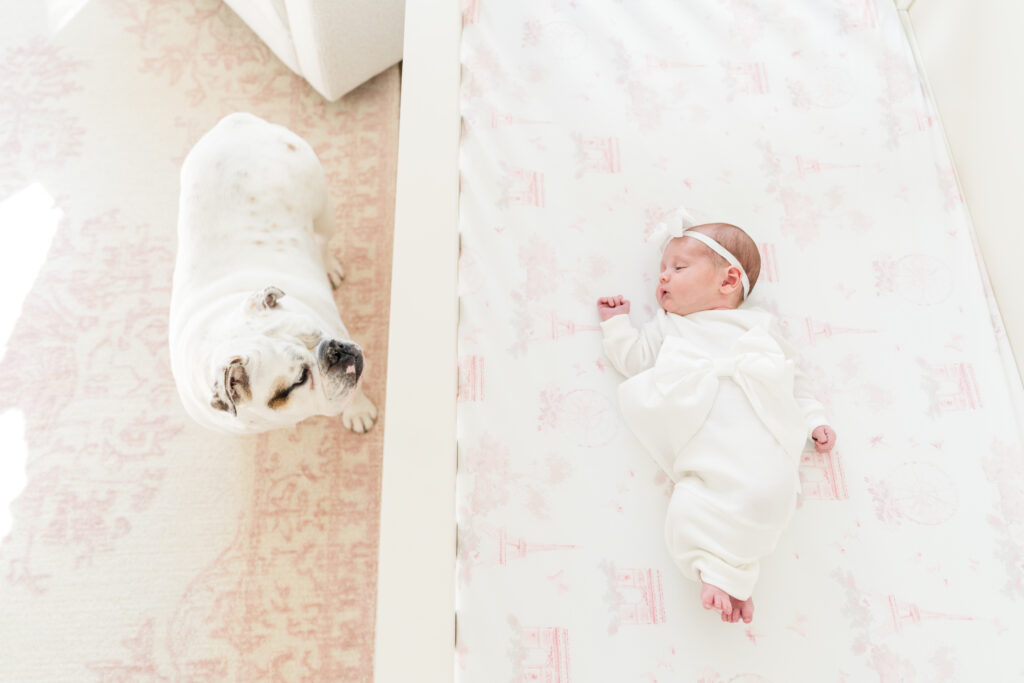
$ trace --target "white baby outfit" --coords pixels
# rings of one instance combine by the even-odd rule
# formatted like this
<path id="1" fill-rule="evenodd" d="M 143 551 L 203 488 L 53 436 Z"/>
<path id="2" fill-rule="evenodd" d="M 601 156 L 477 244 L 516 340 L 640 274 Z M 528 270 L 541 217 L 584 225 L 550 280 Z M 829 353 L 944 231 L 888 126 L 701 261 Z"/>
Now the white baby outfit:
<path id="1" fill-rule="evenodd" d="M 683 316 L 661 312 L 640 331 L 632 326 L 627 315 L 617 315 L 602 323 L 605 353 L 617 369 L 629 378 L 618 389 L 622 413 L 633 432 L 675 483 L 666 518 L 666 540 L 671 557 L 686 577 L 715 585 L 738 599 L 749 599 L 759 574 L 759 560 L 772 552 L 793 511 L 799 489 L 798 467 L 801 453 L 813 428 L 827 423 L 821 404 L 808 392 L 807 380 L 795 366 L 792 349 L 777 330 L 772 315 L 760 308 L 707 310 Z"/>

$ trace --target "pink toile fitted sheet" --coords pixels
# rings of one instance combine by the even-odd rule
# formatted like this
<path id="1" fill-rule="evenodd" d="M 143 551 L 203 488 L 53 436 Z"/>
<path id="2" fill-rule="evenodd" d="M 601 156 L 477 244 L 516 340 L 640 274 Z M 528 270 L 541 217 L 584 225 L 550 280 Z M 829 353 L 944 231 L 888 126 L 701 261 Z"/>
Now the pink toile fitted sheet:
<path id="1" fill-rule="evenodd" d="M 1024 569 L 1024 456 L 1020 387 L 937 118 L 894 7 L 884 0 L 635 2 L 517 3 L 476 0 L 464 4 L 462 108 L 457 519 L 457 681 L 633 682 L 1008 680 L 1024 675 Z M 615 400 L 620 377 L 602 355 L 595 299 L 620 293 L 633 301 L 632 321 L 639 326 L 652 315 L 657 246 L 649 238 L 660 219 L 679 204 L 748 229 L 761 250 L 763 268 L 752 301 L 777 313 L 840 437 L 827 457 L 805 450 L 800 469 L 803 492 L 795 517 L 773 556 L 763 561 L 753 624 L 724 624 L 698 604 L 698 587 L 679 576 L 664 547 L 663 521 L 671 485 L 625 427 Z"/>

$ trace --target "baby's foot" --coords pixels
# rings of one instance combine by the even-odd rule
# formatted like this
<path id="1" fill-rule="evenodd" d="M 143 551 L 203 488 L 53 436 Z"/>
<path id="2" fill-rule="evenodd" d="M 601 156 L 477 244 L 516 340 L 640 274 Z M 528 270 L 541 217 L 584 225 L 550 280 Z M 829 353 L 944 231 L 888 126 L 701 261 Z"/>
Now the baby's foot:
<path id="1" fill-rule="evenodd" d="M 723 590 L 711 584 L 702 582 L 701 593 L 701 600 L 702 604 L 705 609 L 714 609 L 720 612 L 723 621 L 732 621 L 731 617 L 733 613 L 733 605 L 731 597 Z"/>
<path id="2" fill-rule="evenodd" d="M 740 600 L 730 596 L 733 610 L 733 616 L 731 620 L 735 624 L 741 617 L 745 623 L 751 623 L 754 610 L 754 606 L 752 598 L 745 600 Z"/>

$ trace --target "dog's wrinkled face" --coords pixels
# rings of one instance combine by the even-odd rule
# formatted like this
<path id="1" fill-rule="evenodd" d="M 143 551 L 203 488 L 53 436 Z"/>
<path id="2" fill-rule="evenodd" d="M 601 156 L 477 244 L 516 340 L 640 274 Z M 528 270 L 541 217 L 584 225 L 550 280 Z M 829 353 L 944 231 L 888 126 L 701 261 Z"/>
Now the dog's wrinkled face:
<path id="1" fill-rule="evenodd" d="M 284 293 L 272 286 L 250 296 L 243 310 L 244 325 L 240 335 L 221 344 L 220 352 L 212 359 L 211 394 L 209 406 L 232 418 L 241 430 L 256 431 L 293 424 L 313 415 L 337 415 L 348 405 L 363 371 L 363 356 L 360 347 L 347 339 L 334 338 L 331 332 L 320 329 L 320 323 L 312 316 L 286 304 Z"/>

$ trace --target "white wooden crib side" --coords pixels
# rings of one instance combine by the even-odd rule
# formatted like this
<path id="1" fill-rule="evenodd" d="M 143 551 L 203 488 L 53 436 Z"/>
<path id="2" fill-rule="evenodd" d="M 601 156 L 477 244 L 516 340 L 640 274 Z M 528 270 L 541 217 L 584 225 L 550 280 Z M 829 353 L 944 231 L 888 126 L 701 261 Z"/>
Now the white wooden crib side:
<path id="1" fill-rule="evenodd" d="M 973 0 L 897 0 L 897 7 L 904 10 L 905 24 L 940 117 L 986 270 L 999 307 L 1006 335 L 1016 357 L 1018 373 L 1024 373 L 1024 301 L 1017 293 L 1024 280 L 1020 274 L 1019 257 L 1024 251 L 1021 211 L 1017 203 L 1024 180 L 1024 128 L 1020 124 L 1020 113 L 1024 106 L 1024 80 L 1018 75 L 1024 63 L 1024 44 L 1018 39 L 1024 27 L 1024 4 L 1017 2 L 977 2 Z"/>
<path id="2" fill-rule="evenodd" d="M 378 683 L 443 682 L 454 678 L 455 481 L 456 459 L 458 189 L 459 96 L 461 15 L 458 0 L 407 0 L 402 82 L 387 383 L 385 407 L 379 562 L 375 652 L 375 679 Z"/>

